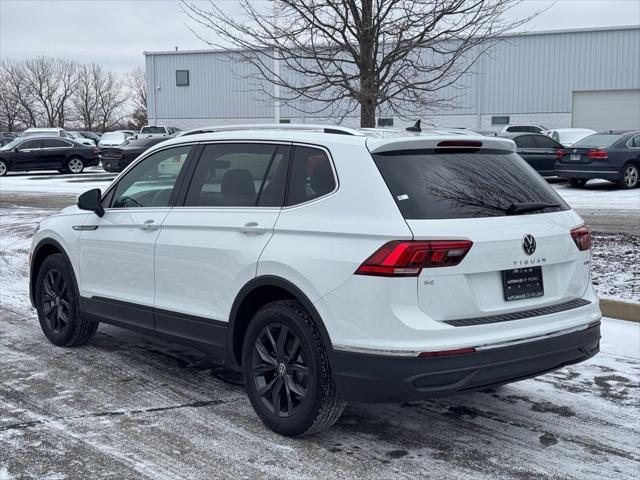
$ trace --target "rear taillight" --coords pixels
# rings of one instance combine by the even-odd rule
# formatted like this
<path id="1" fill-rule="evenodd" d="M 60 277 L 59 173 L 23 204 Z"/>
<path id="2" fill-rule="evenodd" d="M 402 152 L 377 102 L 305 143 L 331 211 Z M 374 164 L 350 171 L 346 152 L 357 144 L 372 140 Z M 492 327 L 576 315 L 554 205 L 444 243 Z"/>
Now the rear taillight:
<path id="1" fill-rule="evenodd" d="M 466 255 L 472 246 L 472 242 L 465 240 L 435 240 L 431 241 L 391 241 L 382 246 L 361 265 L 354 274 L 365 275 L 396 277 L 405 277 L 418 276 L 423 268 L 445 267 L 458 265 Z"/>
<path id="2" fill-rule="evenodd" d="M 565 153 L 562 149 L 558 149 L 555 154 L 557 158 L 562 158 L 565 154 Z"/>
<path id="3" fill-rule="evenodd" d="M 438 357 L 445 356 L 466 354 L 471 353 L 475 353 L 476 349 L 472 347 L 466 347 L 468 348 L 463 348 L 448 350 L 440 351 L 422 352 L 417 356 L 420 358 Z"/>
<path id="4" fill-rule="evenodd" d="M 608 155 L 606 151 L 599 149 L 591 149 L 587 154 L 587 156 L 591 159 L 607 159 Z"/>
<path id="5" fill-rule="evenodd" d="M 592 237 L 590 228 L 587 226 L 583 226 L 578 228 L 571 230 L 571 235 L 576 245 L 580 251 L 585 251 L 591 249 L 592 243 Z"/>

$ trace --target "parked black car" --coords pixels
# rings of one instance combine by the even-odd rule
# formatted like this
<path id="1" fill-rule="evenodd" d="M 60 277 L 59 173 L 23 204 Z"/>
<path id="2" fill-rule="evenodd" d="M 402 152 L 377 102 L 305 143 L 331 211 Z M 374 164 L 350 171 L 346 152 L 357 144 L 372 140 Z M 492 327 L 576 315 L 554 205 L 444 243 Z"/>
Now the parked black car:
<path id="1" fill-rule="evenodd" d="M 555 164 L 558 152 L 564 147 L 553 139 L 543 134 L 531 133 L 526 133 L 502 133 L 498 135 L 499 137 L 510 138 L 516 143 L 518 154 L 539 173 L 544 176 L 553 176 L 558 174 L 555 171 Z"/>
<path id="2" fill-rule="evenodd" d="M 105 171 L 110 172 L 120 172 L 141 154 L 149 148 L 171 137 L 156 137 L 133 139 L 130 140 L 122 146 L 102 148 L 100 151 L 100 160 Z"/>
<path id="3" fill-rule="evenodd" d="M 68 139 L 49 137 L 31 137 L 25 138 L 19 137 L 0 148 L 0 177 L 11 171 L 57 170 L 62 173 L 70 173 L 77 174 L 82 172 L 85 167 L 99 165 L 98 148 L 79 144 Z"/>
<path id="4" fill-rule="evenodd" d="M 570 147 L 559 151 L 555 167 L 557 175 L 568 180 L 573 187 L 583 187 L 589 179 L 599 178 L 617 183 L 620 188 L 636 188 L 640 183 L 640 129 L 631 131 L 616 131 L 600 132 L 586 137 L 576 142 Z"/>

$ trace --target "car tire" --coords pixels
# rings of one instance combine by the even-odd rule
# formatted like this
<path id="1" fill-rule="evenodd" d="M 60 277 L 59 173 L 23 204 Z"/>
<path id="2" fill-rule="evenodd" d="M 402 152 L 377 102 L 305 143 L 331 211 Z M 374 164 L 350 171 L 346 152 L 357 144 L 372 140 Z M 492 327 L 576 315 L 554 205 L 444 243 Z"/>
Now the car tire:
<path id="1" fill-rule="evenodd" d="M 49 341 L 58 346 L 69 347 L 83 345 L 90 341 L 97 331 L 99 324 L 82 318 L 79 311 L 78 296 L 74 275 L 63 255 L 59 254 L 54 254 L 47 257 L 43 262 L 36 277 L 35 302 L 39 320 L 43 332 Z"/>
<path id="2" fill-rule="evenodd" d="M 71 157 L 67 162 L 65 169 L 68 172 L 72 174 L 81 174 L 84 169 L 84 162 L 82 158 L 78 157 Z"/>
<path id="3" fill-rule="evenodd" d="M 586 185 L 587 181 L 586 179 L 569 179 L 569 184 L 573 187 L 578 188 L 582 188 Z"/>
<path id="4" fill-rule="evenodd" d="M 284 300 L 266 304 L 254 316 L 247 330 L 243 344 L 242 359 L 244 381 L 250 401 L 255 411 L 264 424 L 274 431 L 286 436 L 298 436 L 314 434 L 329 428 L 338 420 L 346 404 L 338 395 L 331 371 L 327 353 L 317 326 L 301 304 L 293 300 Z"/>
<path id="5" fill-rule="evenodd" d="M 618 185 L 620 188 L 629 189 L 636 188 L 640 183 L 640 168 L 635 163 L 629 163 L 624 166 L 620 180 L 618 181 Z"/>
<path id="6" fill-rule="evenodd" d="M 0 160 L 0 177 L 6 175 L 9 170 L 8 165 L 4 160 Z"/>

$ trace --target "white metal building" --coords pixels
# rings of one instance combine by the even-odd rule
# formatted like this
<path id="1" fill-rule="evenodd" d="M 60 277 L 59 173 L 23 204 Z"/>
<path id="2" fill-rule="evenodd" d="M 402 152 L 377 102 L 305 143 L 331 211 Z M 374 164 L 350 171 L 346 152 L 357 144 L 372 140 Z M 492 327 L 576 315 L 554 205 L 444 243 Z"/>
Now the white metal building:
<path id="1" fill-rule="evenodd" d="M 455 108 L 422 115 L 422 120 L 437 126 L 462 127 L 486 130 L 497 129 L 505 123 L 535 123 L 549 128 L 586 127 L 598 130 L 640 128 L 640 26 L 537 32 L 505 38 L 493 51 L 478 62 L 474 74 L 465 76 L 455 87 L 457 102 Z M 193 51 L 145 52 L 148 93 L 148 122 L 185 128 L 232 123 L 273 122 L 275 117 L 273 101 L 258 94 L 242 76 L 249 72 L 250 66 L 230 63 L 223 52 L 211 50 Z M 279 111 L 281 121 L 296 123 L 336 122 L 332 119 L 304 115 L 290 107 L 282 106 Z M 384 118 L 398 127 L 414 122 L 397 118 Z M 359 117 L 346 117 L 343 125 L 359 126 Z M 444 98 L 450 98 L 450 90 L 442 92 Z"/>

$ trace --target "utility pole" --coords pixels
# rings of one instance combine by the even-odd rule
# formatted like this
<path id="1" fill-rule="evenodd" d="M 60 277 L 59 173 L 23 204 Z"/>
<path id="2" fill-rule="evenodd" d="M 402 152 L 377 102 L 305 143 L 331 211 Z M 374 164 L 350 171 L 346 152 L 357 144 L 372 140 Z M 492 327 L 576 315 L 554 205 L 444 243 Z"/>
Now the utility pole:
<path id="1" fill-rule="evenodd" d="M 274 122 L 279 125 L 280 122 L 280 87 L 278 83 L 279 82 L 280 70 L 279 53 L 277 47 L 274 50 L 274 66 L 273 64 L 274 76 L 273 94 L 274 98 Z M 277 30 L 278 27 L 277 0 L 272 0 L 272 5 L 273 23 Z"/>

